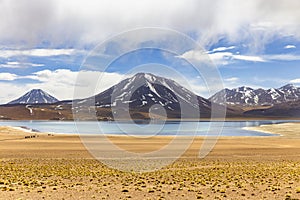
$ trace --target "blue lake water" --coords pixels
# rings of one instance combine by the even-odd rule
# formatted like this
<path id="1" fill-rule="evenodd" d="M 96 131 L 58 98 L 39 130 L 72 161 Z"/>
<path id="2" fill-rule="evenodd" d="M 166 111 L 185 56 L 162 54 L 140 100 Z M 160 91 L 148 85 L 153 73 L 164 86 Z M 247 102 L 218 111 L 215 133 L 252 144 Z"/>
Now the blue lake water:
<path id="1" fill-rule="evenodd" d="M 164 124 L 159 124 L 159 123 L 150 125 L 144 124 L 140 124 L 138 125 L 125 122 L 106 122 L 84 121 L 80 122 L 68 121 L 0 121 L 0 126 L 11 126 L 18 127 L 22 126 L 37 130 L 41 132 L 61 133 L 70 134 L 101 134 L 124 135 L 128 134 L 133 135 L 195 135 L 202 136 L 209 135 L 213 136 L 217 135 L 224 136 L 272 136 L 272 134 L 246 130 L 242 129 L 245 127 L 257 126 L 267 124 L 274 124 L 288 122 L 295 122 L 300 120 L 260 120 L 258 121 L 243 121 L 221 122 L 181 122 L 171 121 Z"/>

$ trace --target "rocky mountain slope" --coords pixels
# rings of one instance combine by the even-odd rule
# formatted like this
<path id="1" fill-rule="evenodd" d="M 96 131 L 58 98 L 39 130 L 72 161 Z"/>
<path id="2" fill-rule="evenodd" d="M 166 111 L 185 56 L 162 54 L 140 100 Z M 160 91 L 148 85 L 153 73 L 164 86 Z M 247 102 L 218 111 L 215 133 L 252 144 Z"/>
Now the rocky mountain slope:
<path id="1" fill-rule="evenodd" d="M 122 114 L 128 109 L 132 112 L 144 112 L 148 113 L 149 109 L 153 108 L 152 113 L 159 115 L 163 107 L 168 118 L 178 118 L 183 116 L 185 118 L 194 118 L 193 114 L 196 109 L 200 110 L 201 117 L 210 117 L 211 105 L 210 101 L 195 94 L 172 80 L 154 75 L 149 73 L 139 73 L 129 78 L 126 79 L 106 90 L 90 98 L 80 100 L 76 103 L 80 106 L 85 104 L 89 101 L 94 101 L 97 108 L 110 108 L 114 109 L 114 115 L 122 117 Z"/>

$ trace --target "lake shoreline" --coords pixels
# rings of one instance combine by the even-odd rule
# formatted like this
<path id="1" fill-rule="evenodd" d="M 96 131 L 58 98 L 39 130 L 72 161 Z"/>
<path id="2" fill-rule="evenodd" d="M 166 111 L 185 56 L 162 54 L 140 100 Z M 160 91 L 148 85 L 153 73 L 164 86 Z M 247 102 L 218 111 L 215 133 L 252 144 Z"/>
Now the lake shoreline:
<path id="1" fill-rule="evenodd" d="M 300 123 L 298 122 L 287 122 L 289 123 L 284 123 L 270 124 L 262 125 L 254 127 L 245 127 L 244 129 L 252 131 L 256 131 L 273 134 L 277 134 L 279 136 L 299 137 L 300 137 Z"/>
<path id="2" fill-rule="evenodd" d="M 170 118 L 162 121 L 171 122 L 177 122 L 181 121 L 194 122 L 208 122 L 212 121 L 217 122 L 223 121 L 228 122 L 253 121 L 257 121 L 262 120 L 260 121 L 271 120 L 300 120 L 300 117 L 226 117 L 222 118 L 205 118 L 195 119 L 191 118 L 191 119 Z M 40 121 L 67 122 L 74 122 L 74 119 L 62 119 L 58 120 L 56 119 L 32 119 L 28 118 L 20 119 L 8 119 L 0 118 L 0 122 L 3 121 Z M 96 119 L 98 120 L 90 119 L 86 119 L 82 120 L 79 121 L 85 122 L 83 121 L 88 121 L 109 122 L 127 122 L 132 120 L 132 119 L 126 119 L 112 120 L 108 120 Z M 151 120 L 139 119 L 133 119 L 133 120 L 139 122 L 137 121 L 146 122 Z M 158 119 L 154 119 L 154 121 L 159 121 Z"/>
<path id="3" fill-rule="evenodd" d="M 256 127 L 260 125 L 270 124 L 278 124 L 285 123 L 298 122 L 300 121 L 280 120 L 240 121 L 211 121 L 199 122 L 183 121 L 185 122 L 168 121 L 165 123 L 159 123 L 153 124 L 149 127 L 145 124 L 133 124 L 123 121 L 119 123 L 115 122 L 105 122 L 83 121 L 78 122 L 50 121 L 0 121 L 0 126 L 7 126 L 14 127 L 17 129 L 23 129 L 24 131 L 36 133 L 41 132 L 45 132 L 51 134 L 57 134 L 61 135 L 65 134 L 70 135 L 92 135 L 115 136 L 129 135 L 139 137 L 148 137 L 153 135 L 158 136 L 181 136 L 204 137 L 208 136 L 215 137 L 240 137 L 238 136 L 246 137 L 250 136 L 251 137 L 276 136 L 273 131 L 266 130 L 262 130 Z"/>
<path id="4" fill-rule="evenodd" d="M 243 127 L 242 129 L 249 131 L 260 132 L 269 134 L 269 136 L 267 135 L 255 136 L 256 135 L 250 136 L 228 136 L 218 135 L 212 136 L 210 137 L 231 138 L 235 138 L 254 137 L 252 138 L 259 137 L 257 138 L 275 136 L 281 137 L 286 136 L 284 137 L 290 136 L 297 137 L 299 132 L 299 138 L 300 136 L 300 122 L 278 122 L 280 123 L 262 125 L 250 127 Z M 95 137 L 93 136 L 114 137 L 116 138 L 121 137 L 128 137 L 128 135 L 116 134 L 84 134 L 82 135 L 74 133 L 67 133 L 45 132 L 41 132 L 37 130 L 22 126 L 0 126 L 0 128 L 4 128 L 6 127 L 20 131 L 25 133 L 36 134 L 47 134 L 61 136 L 73 136 L 86 137 L 90 136 Z M 152 136 L 146 135 L 138 135 L 132 137 L 143 138 L 147 138 L 154 137 L 161 138 L 166 137 L 173 138 L 177 136 L 182 137 L 188 137 L 203 138 L 208 136 L 194 135 L 156 135 Z"/>

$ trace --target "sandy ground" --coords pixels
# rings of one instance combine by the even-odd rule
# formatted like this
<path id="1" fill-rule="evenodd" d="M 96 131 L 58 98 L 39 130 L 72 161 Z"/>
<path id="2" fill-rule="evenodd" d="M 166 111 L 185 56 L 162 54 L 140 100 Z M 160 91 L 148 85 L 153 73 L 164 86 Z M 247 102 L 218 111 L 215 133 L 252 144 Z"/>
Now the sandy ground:
<path id="1" fill-rule="evenodd" d="M 268 133 L 278 134 L 282 136 L 289 137 L 300 138 L 300 123 L 279 123 L 281 124 L 267 125 L 262 125 L 258 127 L 245 127 L 244 129 L 250 130 L 263 132 Z"/>
<path id="2" fill-rule="evenodd" d="M 75 135 L 54 135 L 29 133 L 22 130 L 8 127 L 0 127 L 0 199 L 300 199 L 300 124 L 294 123 L 282 124 L 257 127 L 255 129 L 279 134 L 271 137 L 221 137 L 209 155 L 202 159 L 198 158 L 199 149 L 203 142 L 204 138 L 196 138 L 188 150 L 175 162 L 157 171 L 144 173 L 124 172 L 110 168 L 98 161 L 86 150 L 79 137 Z M 132 152 L 151 152 L 167 145 L 173 139 L 169 137 L 154 137 L 146 139 L 115 136 L 108 139 L 120 148 Z"/>

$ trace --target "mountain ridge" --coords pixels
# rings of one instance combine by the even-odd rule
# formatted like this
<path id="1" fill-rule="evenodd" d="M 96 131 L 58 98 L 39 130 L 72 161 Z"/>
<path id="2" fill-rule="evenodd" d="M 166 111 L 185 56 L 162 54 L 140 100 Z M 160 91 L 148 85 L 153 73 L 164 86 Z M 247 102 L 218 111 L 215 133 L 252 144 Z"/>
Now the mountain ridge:
<path id="1" fill-rule="evenodd" d="M 251 106 L 272 105 L 287 102 L 300 100 L 300 87 L 297 87 L 292 84 L 287 84 L 279 88 L 275 88 L 263 89 L 262 88 L 254 89 L 250 87 L 243 86 L 236 88 L 230 89 L 226 88 L 218 92 L 209 98 L 209 100 L 215 103 L 224 103 L 225 98 L 228 105 L 240 105 L 245 106 L 249 105 Z"/>
<path id="2" fill-rule="evenodd" d="M 242 103 L 237 104 L 233 103 L 225 105 L 220 105 L 196 94 L 190 91 L 173 80 L 148 73 L 139 73 L 123 80 L 104 91 L 90 97 L 80 99 L 59 101 L 55 98 L 54 102 L 46 101 L 40 102 L 35 98 L 29 98 L 30 94 L 26 96 L 25 100 L 19 98 L 5 105 L 0 105 L 0 119 L 30 119 L 73 120 L 75 112 L 79 112 L 83 120 L 92 120 L 96 118 L 89 116 L 90 106 L 95 107 L 91 111 L 96 111 L 96 117 L 99 120 L 125 120 L 129 117 L 132 119 L 148 119 L 152 118 L 183 119 L 195 119 L 199 120 L 211 118 L 212 108 L 216 108 L 216 112 L 226 110 L 226 117 L 270 117 L 274 116 L 279 117 L 300 117 L 298 113 L 300 109 L 300 99 L 298 99 L 299 88 L 291 84 L 286 85 L 276 89 L 264 89 L 260 88 L 256 89 L 244 86 L 238 88 L 230 89 L 225 88 L 222 92 L 227 92 L 239 100 L 243 94 L 244 96 Z M 257 102 L 268 105 L 253 104 L 248 104 L 254 101 L 253 95 L 265 94 L 264 98 L 258 98 Z M 246 96 L 249 100 L 247 105 L 245 100 Z M 42 90 L 35 89 L 41 93 Z M 12 104 L 19 100 L 17 104 Z M 285 101 L 290 102 L 285 105 Z M 283 101 L 283 103 L 276 103 Z"/>

